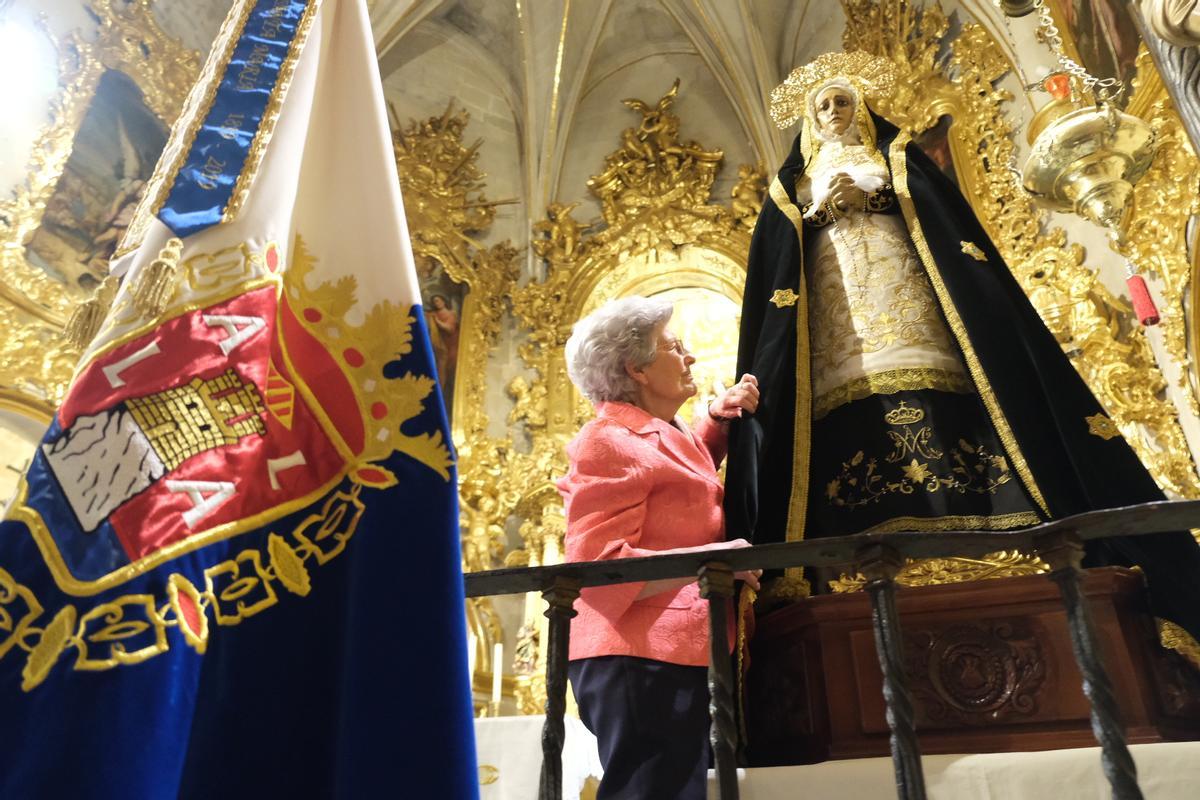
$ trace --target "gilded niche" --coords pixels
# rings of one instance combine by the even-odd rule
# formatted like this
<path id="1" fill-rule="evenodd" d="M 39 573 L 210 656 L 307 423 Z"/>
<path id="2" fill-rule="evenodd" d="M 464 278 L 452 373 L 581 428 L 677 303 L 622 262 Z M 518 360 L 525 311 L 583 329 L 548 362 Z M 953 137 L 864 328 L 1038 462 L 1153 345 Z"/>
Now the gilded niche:
<path id="1" fill-rule="evenodd" d="M 98 22 L 94 37 L 75 33 L 61 41 L 45 30 L 58 55 L 59 91 L 47 112 L 51 120 L 35 141 L 26 179 L 0 207 L 0 301 L 6 309 L 0 320 L 0 405 L 42 423 L 48 421 L 64 392 L 77 356 L 60 338 L 60 329 L 75 304 L 89 296 L 107 274 L 107 263 L 130 220 L 188 90 L 199 72 L 199 55 L 160 29 L 148 0 L 92 0 L 86 8 Z"/>
<path id="2" fill-rule="evenodd" d="M 506 303 L 517 278 L 517 251 L 508 240 L 487 247 L 479 241 L 493 224 L 498 202 L 486 198 L 486 174 L 478 163 L 481 139 L 468 145 L 463 141 L 470 116 L 450 103 L 442 115 L 401 125 L 394 117 L 393 142 L 422 299 L 458 454 L 464 570 L 481 570 L 496 566 L 504 553 L 504 527 L 516 504 L 517 494 L 509 466 L 511 443 L 487 435 L 486 386 L 487 358 L 498 337 Z"/>
<path id="3" fill-rule="evenodd" d="M 505 526 L 519 499 L 520 475 L 513 467 L 513 447 L 509 440 L 492 437 L 487 434 L 486 383 L 488 354 L 494 349 L 517 275 L 517 249 L 507 240 L 488 246 L 480 242 L 494 223 L 497 205 L 512 201 L 487 199 L 486 174 L 479 163 L 480 140 L 464 142 L 471 116 L 451 102 L 441 115 L 402 124 L 392 108 L 394 150 L 425 313 L 458 456 L 460 531 L 464 572 L 497 567 L 505 553 Z M 472 598 L 466 602 L 467 624 L 475 650 L 471 657 L 473 687 L 477 695 L 489 691 L 493 672 L 504 667 L 492 662 L 494 644 L 503 641 L 502 626 L 492 598 Z M 489 706 L 477 702 L 476 712 L 486 712 Z"/>

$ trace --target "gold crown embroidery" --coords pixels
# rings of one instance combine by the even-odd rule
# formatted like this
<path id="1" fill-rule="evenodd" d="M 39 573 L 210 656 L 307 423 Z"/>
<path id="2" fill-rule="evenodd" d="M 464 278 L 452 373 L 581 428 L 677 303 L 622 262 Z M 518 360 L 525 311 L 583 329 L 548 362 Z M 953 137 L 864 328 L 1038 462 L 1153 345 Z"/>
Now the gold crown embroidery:
<path id="1" fill-rule="evenodd" d="M 906 401 L 901 401 L 899 407 L 885 414 L 884 419 L 888 424 L 897 426 L 902 425 L 914 424 L 921 421 L 924 417 L 924 412 L 920 409 L 907 406 Z"/>

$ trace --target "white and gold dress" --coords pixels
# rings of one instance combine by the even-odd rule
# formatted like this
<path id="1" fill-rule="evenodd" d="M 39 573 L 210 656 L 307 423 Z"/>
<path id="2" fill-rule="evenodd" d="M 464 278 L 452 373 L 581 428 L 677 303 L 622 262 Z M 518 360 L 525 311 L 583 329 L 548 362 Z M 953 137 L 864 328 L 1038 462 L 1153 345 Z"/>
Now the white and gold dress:
<path id="1" fill-rule="evenodd" d="M 888 184 L 889 172 L 877 150 L 857 143 L 827 142 L 797 183 L 797 197 L 805 216 L 805 265 L 808 293 L 813 425 L 808 518 L 809 535 L 834 535 L 873 530 L 1005 529 L 1036 522 L 1032 504 L 1011 469 L 972 383 Z M 863 208 L 835 215 L 827 201 L 831 181 L 840 173 L 849 174 L 866 195 Z"/>

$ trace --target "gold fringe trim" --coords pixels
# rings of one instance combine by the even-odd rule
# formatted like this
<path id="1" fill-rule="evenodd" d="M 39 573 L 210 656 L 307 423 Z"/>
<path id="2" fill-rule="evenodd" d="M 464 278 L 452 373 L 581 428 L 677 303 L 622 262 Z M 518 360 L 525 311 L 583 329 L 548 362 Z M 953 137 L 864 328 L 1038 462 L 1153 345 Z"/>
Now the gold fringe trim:
<path id="1" fill-rule="evenodd" d="M 739 710 L 738 718 L 743 748 L 748 742 L 748 733 L 745 712 L 745 653 L 747 645 L 747 635 L 745 622 L 747 613 L 752 609 L 758 593 L 747 585 L 742 585 L 737 604 L 736 646 L 737 650 L 736 654 L 738 697 L 737 706 Z"/>
<path id="2" fill-rule="evenodd" d="M 1049 571 L 1049 565 L 1037 557 L 1013 550 L 993 552 L 978 558 L 954 557 L 908 560 L 895 578 L 896 585 L 903 587 L 918 587 L 957 584 L 1002 578 L 1043 574 Z M 829 589 L 836 594 L 862 592 L 868 580 L 860 573 L 850 576 L 843 573 L 839 578 L 828 582 Z"/>
<path id="3" fill-rule="evenodd" d="M 146 317 L 156 317 L 162 314 L 173 298 L 179 279 L 178 263 L 182 252 L 182 241 L 177 238 L 170 238 L 160 252 L 158 257 L 147 267 L 139 271 L 135 278 L 131 291 L 132 300 L 136 308 Z"/>
<path id="4" fill-rule="evenodd" d="M 903 131 L 893 142 L 890 149 L 894 188 L 915 247 L 937 296 L 942 310 L 961 349 L 974 382 L 1014 468 L 1037 505 L 1050 517 L 1049 509 L 1015 437 L 992 391 L 989 380 L 980 363 L 961 319 L 942 280 L 927 243 L 909 191 L 905 148 L 911 135 Z"/>
<path id="5" fill-rule="evenodd" d="M 773 580 L 764 582 L 762 594 L 757 598 L 757 604 L 760 608 L 769 607 L 785 602 L 794 602 L 812 597 L 811 583 L 802 576 L 802 568 L 794 569 L 785 569 L 785 575 Z"/>
<path id="6" fill-rule="evenodd" d="M 1186 630 L 1174 623 L 1158 618 L 1156 620 L 1161 643 L 1163 647 L 1174 650 L 1180 654 L 1196 668 L 1200 670 L 1200 644 Z"/>
<path id="7" fill-rule="evenodd" d="M 76 306 L 64 327 L 63 336 L 72 347 L 82 351 L 88 346 L 98 333 L 114 302 L 120 283 L 120 279 L 110 275 L 99 286 L 92 297 Z"/>
<path id="8" fill-rule="evenodd" d="M 968 395 L 974 392 L 974 386 L 964 374 L 933 368 L 902 368 L 873 373 L 860 377 L 822 394 L 814 400 L 812 416 L 814 421 L 821 419 L 840 406 L 874 395 L 887 395 L 902 391 L 930 389 Z"/>
<path id="9" fill-rule="evenodd" d="M 995 515 L 955 515 L 940 517 L 895 517 L 868 528 L 863 532 L 924 532 L 969 531 L 978 530 L 985 531 L 1006 530 L 1037 525 L 1044 521 L 1034 511 Z"/>

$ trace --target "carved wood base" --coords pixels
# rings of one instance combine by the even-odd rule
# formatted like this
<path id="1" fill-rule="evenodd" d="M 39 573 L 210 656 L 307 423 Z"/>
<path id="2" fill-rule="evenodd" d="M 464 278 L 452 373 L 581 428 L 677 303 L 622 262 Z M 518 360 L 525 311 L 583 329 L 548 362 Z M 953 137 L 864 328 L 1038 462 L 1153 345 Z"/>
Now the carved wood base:
<path id="1" fill-rule="evenodd" d="M 1087 702 L 1072 652 L 1059 588 L 1044 575 L 899 590 L 897 603 L 921 749 L 925 754 L 1024 751 L 1094 746 Z M 888 755 L 889 748 L 880 670 L 872 636 L 870 604 L 865 593 L 813 597 L 758 618 L 747 678 L 749 760 L 758 766 L 813 763 L 833 759 Z M 1081 589 L 1088 599 L 1129 743 L 1200 739 L 1200 674 L 1176 653 L 1162 649 L 1145 603 L 1140 572 L 1119 568 L 1087 570 Z"/>

